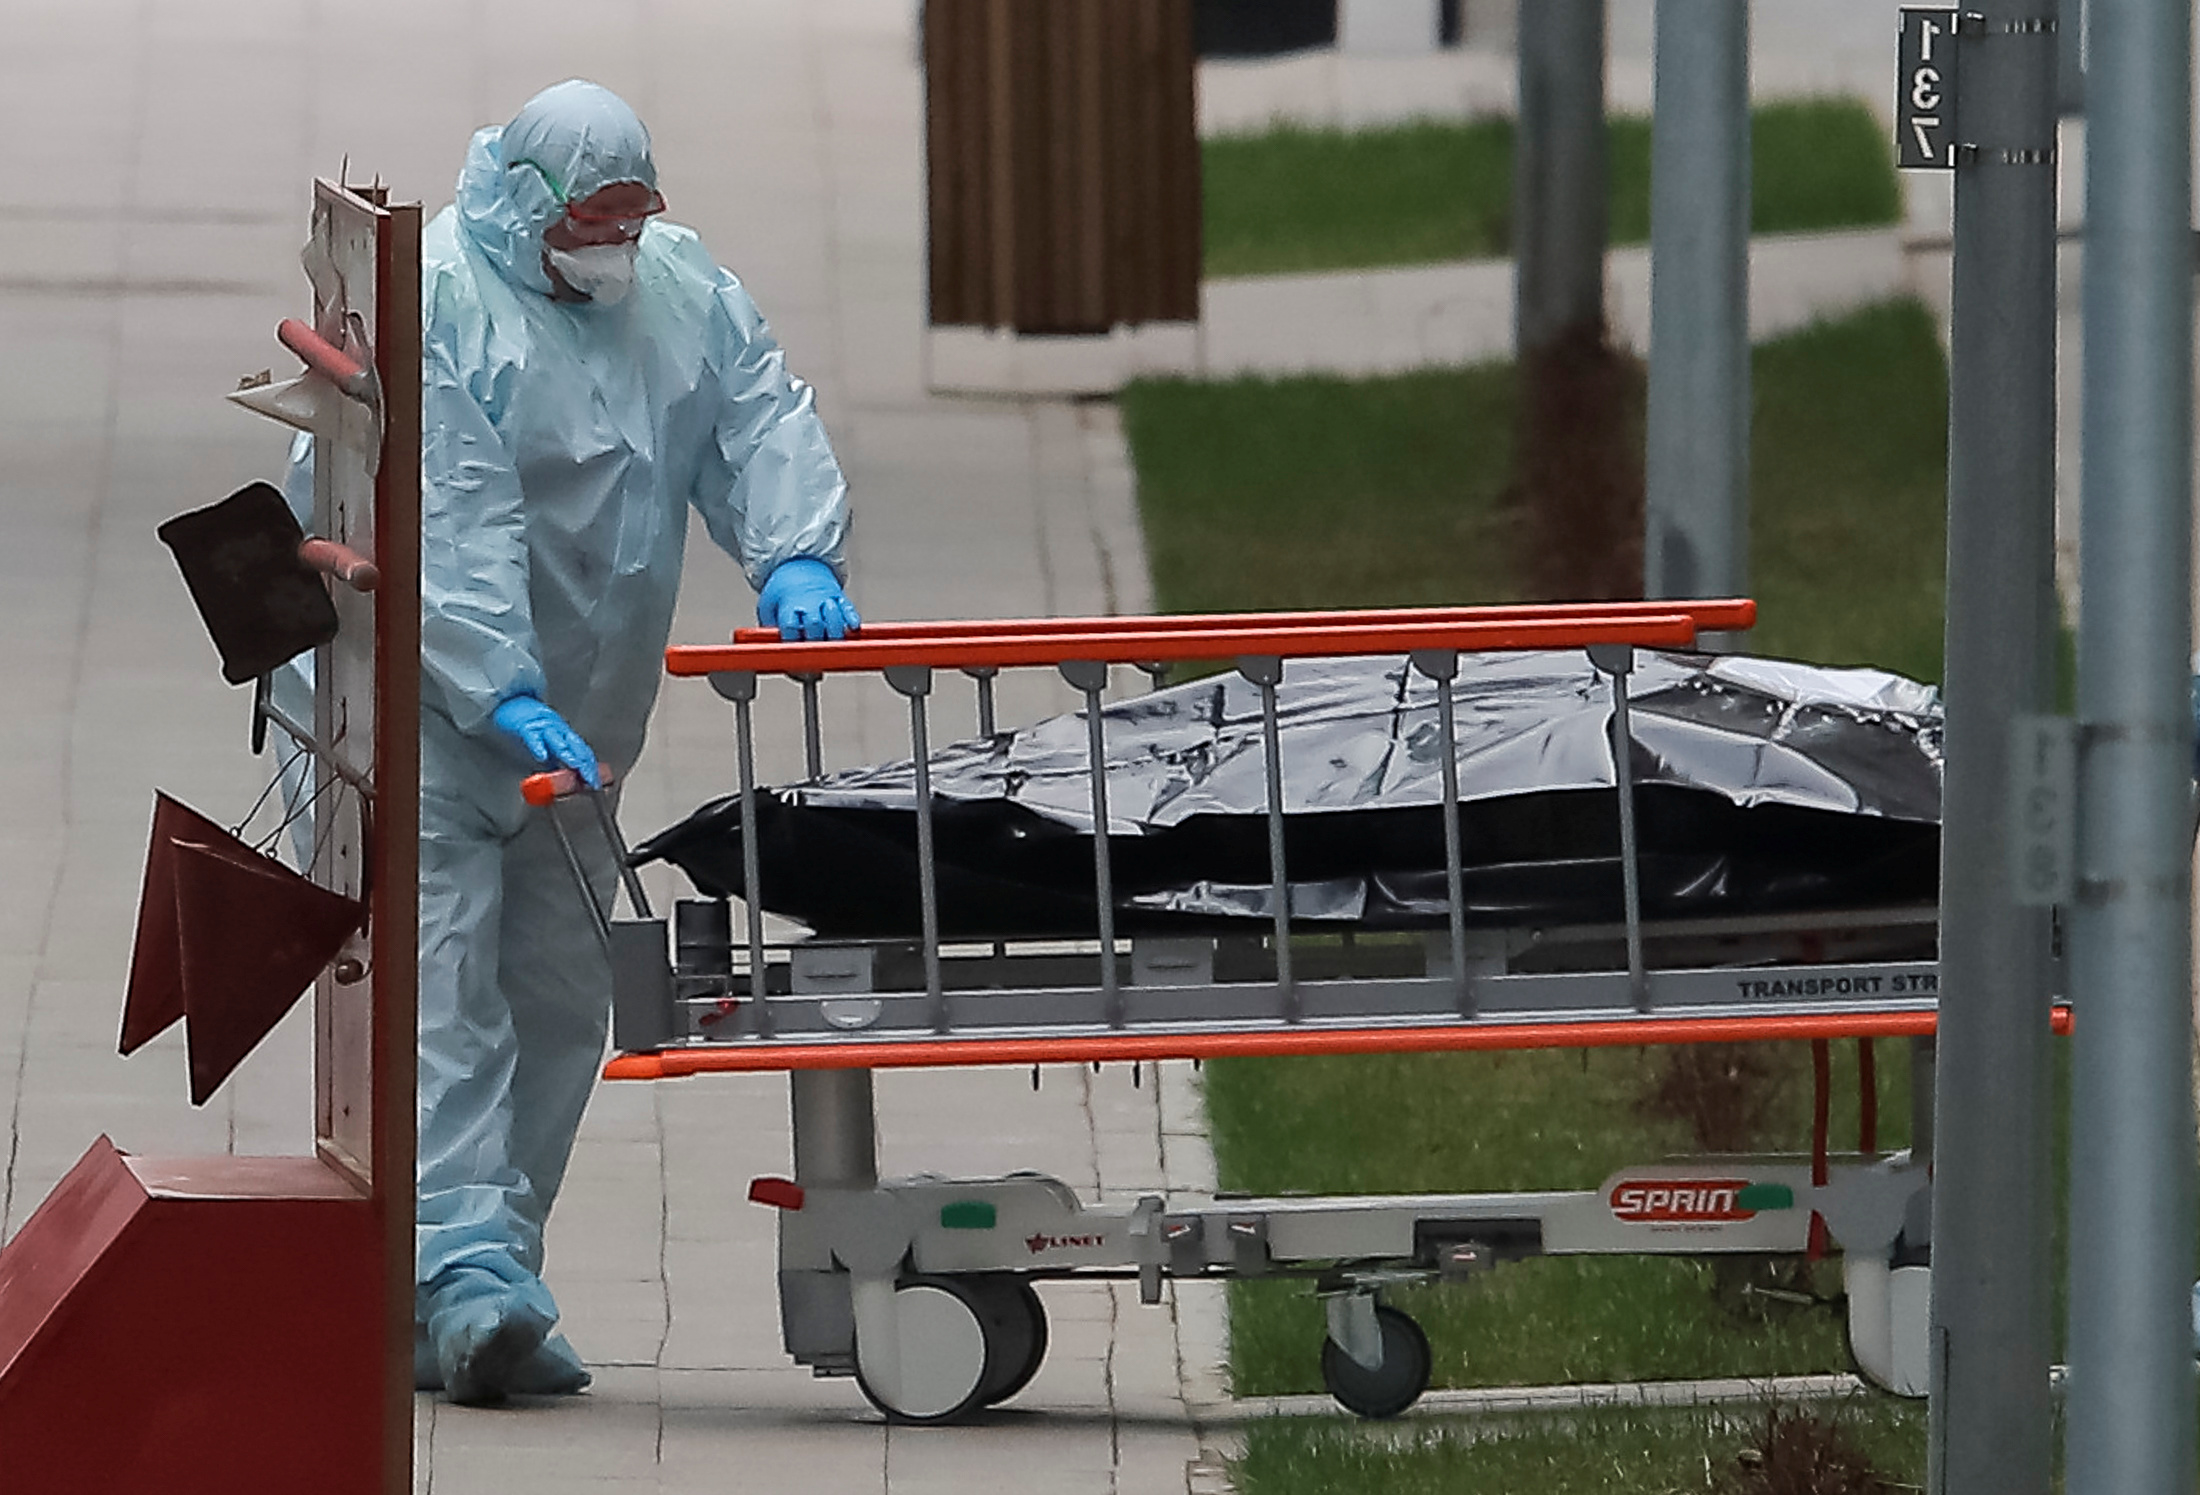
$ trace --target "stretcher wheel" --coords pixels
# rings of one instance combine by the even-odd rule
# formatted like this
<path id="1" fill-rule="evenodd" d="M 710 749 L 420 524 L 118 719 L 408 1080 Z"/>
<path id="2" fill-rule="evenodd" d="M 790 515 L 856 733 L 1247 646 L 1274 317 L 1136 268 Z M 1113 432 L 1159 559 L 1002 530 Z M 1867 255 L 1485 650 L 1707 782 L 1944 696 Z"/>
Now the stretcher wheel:
<path id="1" fill-rule="evenodd" d="M 863 1373 L 859 1354 L 856 1380 L 864 1396 L 893 1422 L 936 1425 L 955 1421 L 983 1404 L 991 1360 L 982 1291 L 954 1277 L 913 1277 L 898 1283 L 894 1294 L 901 1375 L 894 1401 L 884 1398 Z"/>
<path id="2" fill-rule="evenodd" d="M 988 1367 L 980 1402 L 989 1406 L 1008 1400 L 1026 1387 L 1041 1367 L 1048 1347 L 1048 1326 L 1043 1304 L 1028 1279 L 1005 1275 L 967 1279 L 979 1289 L 987 1335 Z"/>
<path id="3" fill-rule="evenodd" d="M 1433 1363 L 1426 1337 L 1417 1322 L 1402 1311 L 1383 1305 L 1375 1309 L 1382 1336 L 1383 1358 L 1380 1368 L 1372 1371 L 1359 1364 L 1332 1339 L 1324 1338 L 1321 1356 L 1322 1377 L 1328 1393 L 1347 1410 L 1367 1419 L 1383 1419 L 1397 1416 L 1416 1402 L 1428 1386 Z"/>

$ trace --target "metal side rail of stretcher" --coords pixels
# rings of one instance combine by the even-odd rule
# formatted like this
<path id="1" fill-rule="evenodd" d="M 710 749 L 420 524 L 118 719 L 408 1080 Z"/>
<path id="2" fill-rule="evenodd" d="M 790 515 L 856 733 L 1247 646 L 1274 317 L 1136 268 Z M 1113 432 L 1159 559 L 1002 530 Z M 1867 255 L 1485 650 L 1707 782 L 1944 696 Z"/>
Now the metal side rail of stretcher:
<path id="1" fill-rule="evenodd" d="M 616 1079 L 661 1078 L 718 1071 L 789 1071 L 794 1178 L 757 1178 L 749 1197 L 780 1210 L 780 1292 L 785 1349 L 820 1375 L 853 1375 L 871 1403 L 901 1422 L 948 1422 L 1015 1395 L 1039 1368 L 1048 1335 L 1036 1281 L 1087 1275 L 1134 1277 L 1151 1303 L 1168 1279 L 1279 1275 L 1309 1278 L 1328 1306 L 1322 1376 L 1341 1404 L 1368 1416 L 1395 1415 L 1426 1387 L 1430 1354 L 1418 1327 L 1379 1296 L 1392 1285 L 1469 1277 L 1504 1260 L 1552 1253 L 1843 1255 L 1852 1343 L 1863 1371 L 1890 1390 L 1923 1393 L 1930 1170 L 1902 1154 L 1831 1154 L 1822 1127 L 1812 1157 L 1691 1158 L 1622 1170 L 1593 1192 L 1190 1200 L 1090 1206 L 1049 1176 L 879 1179 L 871 1070 L 883 1067 L 1911 1035 L 1928 1079 L 1937 990 L 1935 910 L 1930 905 L 1650 923 L 1641 917 L 1626 686 L 1635 646 L 1690 646 L 1698 629 L 1746 629 L 1754 604 L 1732 600 L 1327 614 L 872 625 L 848 642 L 795 645 L 746 629 L 730 646 L 668 650 L 671 674 L 706 677 L 733 707 L 743 826 L 757 824 L 752 707 L 763 673 L 801 683 L 810 775 L 821 772 L 818 690 L 827 674 L 879 672 L 908 703 L 916 792 L 920 938 L 766 945 L 756 845 L 744 836 L 745 939 L 737 941 L 726 901 L 683 900 L 670 923 L 651 914 L 638 878 L 624 879 L 636 919 L 592 910 L 614 967 Z M 1437 688 L 1442 764 L 1454 765 L 1451 690 L 1461 650 L 1579 647 L 1610 683 L 1624 919 L 1604 926 L 1470 930 L 1463 905 L 1456 771 L 1444 774 L 1447 922 L 1427 935 L 1313 935 L 1289 918 L 1275 689 L 1292 657 L 1401 654 Z M 1095 928 L 1088 940 L 952 944 L 940 938 L 927 770 L 934 668 L 960 670 L 976 683 L 978 731 L 994 731 L 992 683 L 1002 668 L 1051 665 L 1086 700 L 1093 824 L 1108 825 L 1101 702 L 1112 664 L 1159 674 L 1170 660 L 1230 660 L 1262 693 L 1273 926 L 1253 935 L 1118 939 L 1106 836 L 1094 837 Z M 567 776 L 530 781 L 530 798 L 556 813 Z M 596 822 L 626 858 L 601 797 Z"/>
<path id="2" fill-rule="evenodd" d="M 671 968 L 643 941 L 618 982 L 612 1078 L 664 1078 L 718 1071 L 1213 1057 L 1250 1054 L 1581 1046 L 1622 1043 L 1905 1035 L 1932 1031 L 1936 1003 L 1935 912 L 1930 906 L 1644 924 L 1635 931 L 1649 962 L 1639 976 L 1626 969 L 1623 926 L 1479 930 L 1469 934 L 1466 976 L 1454 976 L 1447 939 L 1297 940 L 1291 988 L 1278 981 L 1273 946 L 1258 938 L 1206 936 L 1124 940 L 1116 953 L 1121 979 L 1111 990 L 1102 978 L 1106 955 L 1094 942 L 1028 942 L 944 947 L 937 953 L 939 995 L 926 990 L 924 953 L 912 942 L 813 942 L 766 949 L 762 996 L 747 971 L 710 958 L 709 905 L 679 909 L 681 963 Z"/>

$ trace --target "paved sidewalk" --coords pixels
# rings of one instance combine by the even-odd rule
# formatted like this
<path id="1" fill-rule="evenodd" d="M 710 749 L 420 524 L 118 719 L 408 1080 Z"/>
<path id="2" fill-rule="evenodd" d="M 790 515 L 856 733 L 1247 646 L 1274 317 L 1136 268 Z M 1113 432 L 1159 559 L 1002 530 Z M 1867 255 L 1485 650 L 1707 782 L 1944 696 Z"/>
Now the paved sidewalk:
<path id="1" fill-rule="evenodd" d="M 1120 328 L 1107 339 L 1025 338 L 965 328 L 940 329 L 929 336 L 932 377 L 942 387 L 1010 392 L 1106 392 L 1139 375 L 1220 378 L 1320 373 L 1362 377 L 1513 358 L 1513 261 L 1490 259 L 1383 268 L 1208 280 L 1202 287 L 1199 324 Z M 1750 250 L 1749 314 L 1751 337 L 1762 340 L 1895 297 L 1920 296 L 1936 308 L 1945 327 L 1949 257 L 1943 252 L 1913 250 L 1906 227 L 1759 236 Z M 1647 357 L 1650 341 L 1650 251 L 1646 244 L 1616 247 L 1606 254 L 1607 316 L 1615 342 Z"/>
<path id="2" fill-rule="evenodd" d="M 243 813 L 262 773 L 245 755 L 245 695 L 225 688 L 154 525 L 279 468 L 283 435 L 220 401 L 241 375 L 287 359 L 269 335 L 305 294 L 297 258 L 313 174 L 375 174 L 434 209 L 447 199 L 469 133 L 553 80 L 586 74 L 622 91 L 651 124 L 672 208 L 745 277 L 819 399 L 857 493 L 856 596 L 873 618 L 1133 611 L 1150 605 L 1122 441 L 1107 407 L 939 401 L 924 393 L 921 104 L 908 0 L 529 0 L 398 0 L 366 10 L 274 0 L 0 0 L 0 129 L 36 145 L 0 168 L 0 628 L 0 738 L 14 782 L 0 809 L 1 1238 L 13 1233 L 101 1131 L 136 1152 L 297 1152 L 310 1142 L 306 1029 L 288 1022 L 204 1112 L 188 1108 L 176 1035 L 123 1062 L 113 1052 L 153 787 L 162 786 L 218 817 Z M 1204 1454 L 1195 1409 L 1216 1403 L 1221 1317 L 1213 1293 L 1152 1310 L 1106 1284 L 1045 1288 L 1055 1345 L 1031 1388 L 980 1428 L 889 1432 L 847 1381 L 815 1382 L 778 1350 L 770 1212 L 743 1200 L 751 1175 L 788 1172 L 784 1081 L 764 1077 L 603 1088 L 550 1234 L 551 1277 L 598 1387 L 574 1403 L 484 1414 L 420 1400 L 418 1488 L 433 1491 L 782 1488 L 900 1491 L 994 1486 L 1084 1491 L 1184 1489 Z M 952 1072 L 889 1075 L 880 1084 L 882 1163 L 889 1171 L 1050 1169 L 1091 1195 L 1211 1188 L 1211 1171 L 1186 1075 L 1106 1071 Z M 650 831 L 731 785 L 730 716 L 701 686 L 670 685 L 626 807 L 631 830 Z M 828 758 L 848 764 L 906 752 L 900 701 L 860 690 L 828 691 Z M 697 532 L 675 637 L 708 641 L 750 616 L 749 589 Z M 798 719 L 768 708 L 762 771 L 783 778 L 799 768 Z M 1003 721 L 1070 705 L 1058 682 L 1005 681 Z M 943 697 L 934 731 L 951 736 L 966 705 Z"/>

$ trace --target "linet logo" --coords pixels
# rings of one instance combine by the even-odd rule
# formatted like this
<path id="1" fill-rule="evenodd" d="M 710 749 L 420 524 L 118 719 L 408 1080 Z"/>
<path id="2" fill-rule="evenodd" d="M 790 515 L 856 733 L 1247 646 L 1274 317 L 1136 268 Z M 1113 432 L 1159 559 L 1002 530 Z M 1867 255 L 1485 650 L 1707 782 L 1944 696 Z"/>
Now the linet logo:
<path id="1" fill-rule="evenodd" d="M 1099 1234 L 1057 1236 L 1034 1232 L 1025 1242 L 1031 1254 L 1038 1254 L 1055 1249 L 1081 1249 L 1100 1247 L 1104 1242 L 1104 1236 Z"/>
<path id="2" fill-rule="evenodd" d="M 1737 1179 L 1637 1179 L 1615 1185 L 1607 1202 L 1616 1218 L 1627 1223 L 1713 1223 L 1743 1221 L 1754 1217 L 1756 1210 L 1741 1207 L 1740 1198 L 1748 1183 Z"/>

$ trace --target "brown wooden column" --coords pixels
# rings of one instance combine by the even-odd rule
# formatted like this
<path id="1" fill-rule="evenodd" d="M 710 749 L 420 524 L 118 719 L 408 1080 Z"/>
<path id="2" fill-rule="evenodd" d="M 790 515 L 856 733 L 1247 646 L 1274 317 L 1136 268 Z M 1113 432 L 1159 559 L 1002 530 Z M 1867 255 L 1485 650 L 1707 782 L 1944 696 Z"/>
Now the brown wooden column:
<path id="1" fill-rule="evenodd" d="M 1200 197 L 1190 0 L 929 0 L 925 12 L 931 324 L 977 325 L 1051 334 L 1105 333 L 1116 325 L 1159 320 L 1197 320 L 1199 299 Z"/>

